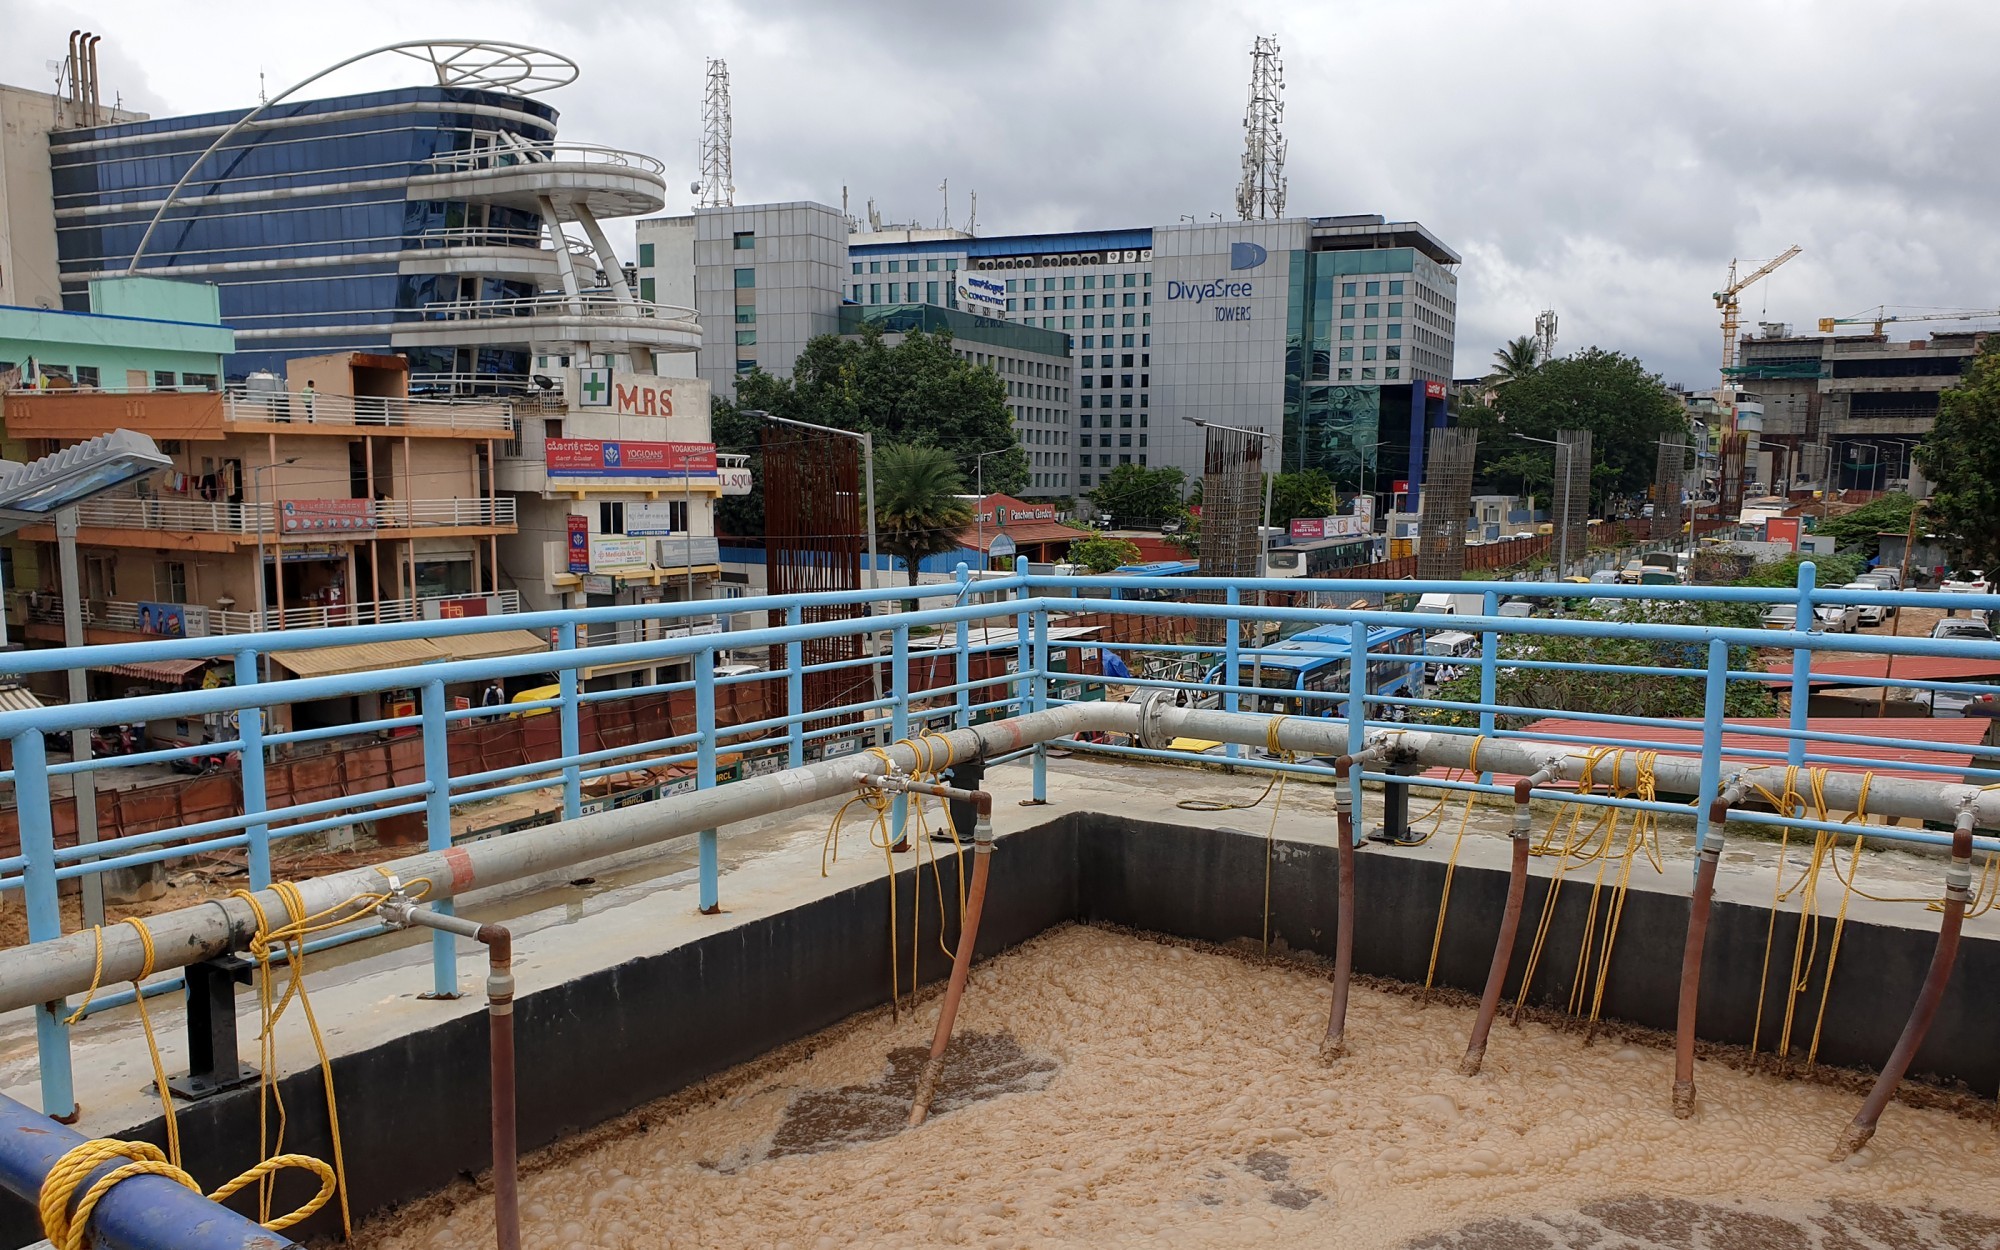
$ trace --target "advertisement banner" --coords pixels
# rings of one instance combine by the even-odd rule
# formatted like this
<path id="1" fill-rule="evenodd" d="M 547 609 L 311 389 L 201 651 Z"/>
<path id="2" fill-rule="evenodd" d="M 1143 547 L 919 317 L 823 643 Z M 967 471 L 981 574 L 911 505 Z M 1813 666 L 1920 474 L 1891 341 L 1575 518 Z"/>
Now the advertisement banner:
<path id="1" fill-rule="evenodd" d="M 590 538 L 589 571 L 598 573 L 651 568 L 647 539 L 635 537 L 595 535 Z"/>
<path id="2" fill-rule="evenodd" d="M 289 537 L 323 538 L 334 534 L 349 533 L 372 533 L 376 528 L 371 502 L 365 499 L 298 499 L 280 501 L 279 534 Z"/>
<path id="3" fill-rule="evenodd" d="M 1798 550 L 1800 535 L 1800 518 L 1771 517 L 1766 520 L 1766 541 L 1774 543 L 1787 543 L 1794 551 Z"/>
<path id="4" fill-rule="evenodd" d="M 626 503 L 624 511 L 624 534 L 636 537 L 670 537 L 676 532 L 672 525 L 673 504 L 669 502 L 650 501 L 634 501 Z"/>
<path id="5" fill-rule="evenodd" d="M 750 494 L 753 488 L 753 471 L 747 467 L 722 467 L 717 470 L 722 496 L 741 496 Z"/>
<path id="6" fill-rule="evenodd" d="M 489 612 L 488 600 L 483 596 L 441 600 L 436 602 L 437 614 L 438 619 L 447 620 L 486 616 Z"/>
<path id="7" fill-rule="evenodd" d="M 168 603 L 142 601 L 137 604 L 138 632 L 151 637 L 180 638 L 199 635 L 191 634 L 188 627 L 187 610 L 184 605 Z"/>
<path id="8" fill-rule="evenodd" d="M 1289 523 L 1290 537 L 1295 540 L 1317 540 L 1325 537 L 1325 518 L 1295 518 Z"/>
<path id="9" fill-rule="evenodd" d="M 1424 385 L 1425 398 L 1434 399 L 1442 399 L 1446 397 L 1447 391 L 1446 383 L 1440 380 L 1425 380 Z"/>
<path id="10" fill-rule="evenodd" d="M 590 565 L 590 546 L 588 517 L 572 514 L 567 517 L 568 529 L 567 566 L 568 572 L 577 574 L 588 573 Z"/>
<path id="11" fill-rule="evenodd" d="M 551 476 L 574 477 L 716 477 L 719 472 L 713 443 L 604 441 L 576 439 L 547 439 L 544 447 L 547 470 Z"/>
<path id="12" fill-rule="evenodd" d="M 968 311 L 997 314 L 1006 312 L 1005 280 L 970 271 L 960 271 L 954 280 L 954 290 L 958 305 Z"/>

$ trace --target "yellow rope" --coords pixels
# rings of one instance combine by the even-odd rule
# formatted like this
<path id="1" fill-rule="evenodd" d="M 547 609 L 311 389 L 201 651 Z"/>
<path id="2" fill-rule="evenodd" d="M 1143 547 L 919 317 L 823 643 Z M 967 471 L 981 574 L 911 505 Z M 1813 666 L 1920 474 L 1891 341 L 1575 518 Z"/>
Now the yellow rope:
<path id="1" fill-rule="evenodd" d="M 1477 792 L 1468 792 L 1451 852 L 1447 864 L 1424 986 L 1427 992 L 1432 986 L 1438 961 L 1455 871 L 1469 823 L 1469 818 Z M 1476 780 L 1479 775 L 1478 756 L 1485 737 L 1481 735 L 1474 738 L 1467 768 L 1468 774 Z"/>
<path id="2" fill-rule="evenodd" d="M 1623 907 L 1628 896 L 1631 873 L 1640 849 L 1647 852 L 1656 873 L 1664 874 L 1664 864 L 1659 852 L 1657 830 L 1658 813 L 1639 810 L 1634 814 L 1618 881 L 1613 890 L 1597 960 L 1596 981 L 1587 1018 L 1592 1032 L 1600 1017 L 1614 943 L 1622 921 Z M 1634 798 L 1651 803 L 1657 796 L 1656 751 L 1644 750 L 1636 756 Z"/>
<path id="3" fill-rule="evenodd" d="M 1570 801 L 1551 820 L 1540 847 L 1531 849 L 1532 854 L 1558 856 L 1514 1007 L 1511 1020 L 1519 1022 L 1551 928 L 1559 893 L 1573 858 L 1579 867 L 1601 858 L 1607 848 L 1621 809 L 1603 808 L 1596 823 L 1580 840 L 1576 834 L 1581 824 L 1583 804 Z M 1577 790 L 1578 796 L 1593 793 L 1596 768 L 1608 754 L 1614 756 L 1614 779 L 1617 775 L 1616 758 L 1622 756 L 1623 748 L 1600 747 L 1586 752 Z M 1567 814 L 1570 822 L 1560 849 L 1554 846 L 1555 831 Z M 1586 928 L 1586 942 L 1591 933 Z"/>
<path id="4" fill-rule="evenodd" d="M 1263 951 L 1268 954 L 1270 945 L 1271 910 L 1271 894 L 1275 848 L 1275 833 L 1283 796 L 1288 770 L 1277 770 L 1275 779 L 1276 793 L 1267 830 L 1263 910 Z M 1266 725 L 1266 752 L 1276 756 L 1286 766 L 1296 761 L 1294 753 L 1280 748 L 1279 742 L 1281 725 L 1286 718 L 1281 715 L 1270 718 Z M 1351 812 L 1358 809 L 1358 786 L 1351 788 L 1349 799 Z"/>
<path id="5" fill-rule="evenodd" d="M 92 1138 L 65 1153 L 48 1173 L 39 1195 L 39 1212 L 46 1237 L 56 1250 L 84 1250 L 88 1240 L 88 1224 L 95 1207 L 116 1184 L 137 1175 L 162 1175 L 200 1195 L 201 1187 L 151 1143 Z M 277 1219 L 263 1218 L 263 1227 L 275 1233 L 303 1221 L 323 1207 L 339 1185 L 334 1169 L 317 1159 L 295 1154 L 267 1158 L 207 1196 L 219 1203 L 254 1181 L 264 1186 L 277 1171 L 294 1168 L 311 1172 L 319 1179 L 319 1191 L 298 1209 Z M 76 1200 L 76 1191 L 100 1166 L 120 1158 L 129 1160 L 94 1183 Z"/>

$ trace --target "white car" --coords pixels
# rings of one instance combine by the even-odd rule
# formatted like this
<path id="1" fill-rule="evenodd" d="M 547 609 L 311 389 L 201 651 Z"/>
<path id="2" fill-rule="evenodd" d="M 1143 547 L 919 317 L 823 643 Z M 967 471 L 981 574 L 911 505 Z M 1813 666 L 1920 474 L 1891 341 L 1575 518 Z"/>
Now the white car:
<path id="1" fill-rule="evenodd" d="M 1815 624 L 1824 633 L 1852 633 L 1857 630 L 1860 619 L 1860 607 L 1852 604 L 1819 604 L 1814 607 Z"/>
<path id="2" fill-rule="evenodd" d="M 1993 632 L 1985 620 L 1975 616 L 1968 618 L 1949 617 L 1939 620 L 1934 626 L 1930 636 L 1935 639 L 1994 640 Z"/>
<path id="3" fill-rule="evenodd" d="M 1878 604 L 1862 604 L 1857 606 L 1860 624 L 1864 626 L 1879 626 L 1895 613 L 1894 607 Z M 1840 589 L 1876 592 L 1886 589 L 1881 583 L 1877 581 L 1858 580 L 1841 586 Z"/>

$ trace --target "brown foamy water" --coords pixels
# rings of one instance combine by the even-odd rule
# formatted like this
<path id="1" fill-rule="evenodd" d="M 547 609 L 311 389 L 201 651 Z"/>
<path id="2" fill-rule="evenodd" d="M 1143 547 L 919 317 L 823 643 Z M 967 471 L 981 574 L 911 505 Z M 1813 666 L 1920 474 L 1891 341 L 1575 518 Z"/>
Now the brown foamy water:
<path id="1" fill-rule="evenodd" d="M 919 1131 L 900 1131 L 909 1085 L 937 1014 L 935 1001 L 902 1021 L 865 1019 L 792 1065 L 719 1086 L 723 1093 L 523 1178 L 524 1245 L 530 1250 L 608 1247 L 1093 1246 L 1218 1247 L 1280 1245 L 1469 1250 L 1865 1250 L 2000 1247 L 2000 1133 L 1940 1110 L 1891 1106 L 1871 1147 L 1836 1165 L 1826 1155 L 1858 1100 L 1827 1088 L 1703 1065 L 1697 1118 L 1671 1116 L 1671 1054 L 1602 1040 L 1593 1046 L 1539 1025 L 1497 1028 L 1480 1078 L 1455 1074 L 1471 1019 L 1465 1010 L 1357 988 L 1347 1029 L 1349 1056 L 1330 1067 L 1316 1059 L 1327 1000 L 1323 977 L 1081 927 L 1057 931 L 974 971 L 937 1114 Z M 387 1221 L 359 1241 L 378 1250 L 426 1250 L 491 1244 L 491 1199 L 476 1196 L 455 1210 Z"/>

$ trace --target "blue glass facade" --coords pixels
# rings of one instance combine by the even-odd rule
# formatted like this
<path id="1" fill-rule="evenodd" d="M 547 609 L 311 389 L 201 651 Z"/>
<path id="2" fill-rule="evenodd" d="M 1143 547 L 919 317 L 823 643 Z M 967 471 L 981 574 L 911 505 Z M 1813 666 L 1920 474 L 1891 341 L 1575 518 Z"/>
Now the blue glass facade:
<path id="1" fill-rule="evenodd" d="M 1356 384 L 1339 376 L 1336 306 L 1355 297 L 1339 295 L 1343 278 L 1412 272 L 1416 264 L 1414 248 L 1385 249 L 1313 252 L 1295 249 L 1290 255 L 1282 468 L 1288 473 L 1320 468 L 1344 490 L 1358 490 L 1364 469 L 1372 492 L 1385 495 L 1399 478 L 1413 483 L 1409 506 L 1415 507 L 1415 485 L 1421 481 L 1425 429 L 1445 424 L 1445 400 L 1427 396 L 1424 380 Z"/>
<path id="2" fill-rule="evenodd" d="M 154 233 L 139 267 L 144 273 L 216 283 L 225 324 L 238 331 L 238 349 L 225 366 L 232 379 L 299 355 L 348 350 L 389 352 L 394 324 L 439 315 L 425 306 L 448 301 L 505 299 L 536 294 L 535 282 L 476 274 L 422 272 L 422 254 L 470 243 L 538 247 L 541 218 L 500 205 L 411 199 L 410 179 L 438 172 L 432 159 L 512 136 L 534 144 L 554 138 L 557 114 L 538 100 L 480 90 L 428 86 L 277 105 L 205 161 Z M 50 149 L 65 306 L 83 308 L 89 276 L 122 273 L 160 200 L 219 133 L 248 109 L 54 133 Z M 444 348 L 410 350 L 412 373 L 526 373 L 525 352 Z"/>

